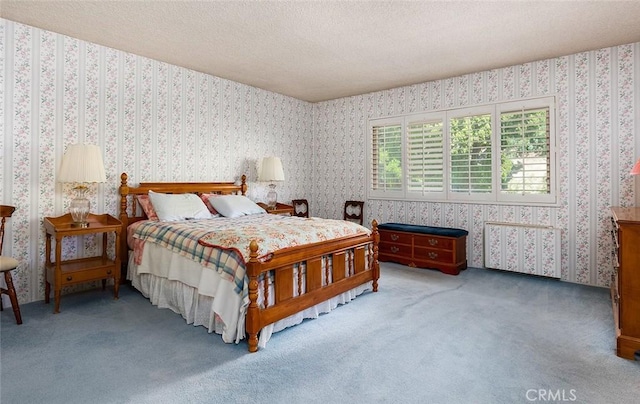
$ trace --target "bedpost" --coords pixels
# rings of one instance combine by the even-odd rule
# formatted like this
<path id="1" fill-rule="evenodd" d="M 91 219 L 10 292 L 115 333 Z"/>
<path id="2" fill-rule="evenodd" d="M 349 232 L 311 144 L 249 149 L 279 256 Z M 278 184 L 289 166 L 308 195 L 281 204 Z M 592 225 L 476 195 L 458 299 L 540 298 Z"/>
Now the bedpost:
<path id="1" fill-rule="evenodd" d="M 259 331 L 259 308 L 257 303 L 258 295 L 258 273 L 257 275 L 254 266 L 259 265 L 258 256 L 258 243 L 253 239 L 250 244 L 250 259 L 247 265 L 247 272 L 249 279 L 249 298 L 250 302 L 246 313 L 245 326 L 248 336 L 248 348 L 249 352 L 256 352 L 258 349 L 258 339 L 257 335 Z M 245 176 L 243 174 L 243 181 Z"/>
<path id="2" fill-rule="evenodd" d="M 121 273 L 121 281 L 123 284 L 126 280 L 126 273 L 128 262 L 127 228 L 128 226 L 127 203 L 127 196 L 129 193 L 129 188 L 127 183 L 128 177 L 126 173 L 121 173 L 121 186 L 119 187 L 120 199 L 120 206 L 119 219 L 122 224 L 120 243 Z"/>
<path id="3" fill-rule="evenodd" d="M 373 291 L 376 292 L 378 291 L 378 281 L 380 274 L 380 270 L 378 258 L 379 248 L 379 243 L 380 237 L 378 229 L 378 222 L 374 219 L 372 222 L 373 251 L 373 269 L 372 267 L 373 273 Z"/>
<path id="4" fill-rule="evenodd" d="M 246 194 L 247 188 L 246 179 L 247 179 L 246 175 L 243 174 L 241 177 L 241 194 L 244 195 Z"/>

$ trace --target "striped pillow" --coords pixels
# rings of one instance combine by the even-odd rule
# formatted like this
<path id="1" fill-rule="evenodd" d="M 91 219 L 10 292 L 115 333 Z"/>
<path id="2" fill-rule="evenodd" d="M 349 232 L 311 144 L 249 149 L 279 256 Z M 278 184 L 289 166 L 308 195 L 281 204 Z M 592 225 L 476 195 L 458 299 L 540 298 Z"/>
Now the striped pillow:
<path id="1" fill-rule="evenodd" d="M 136 197 L 138 202 L 142 208 L 142 209 L 149 220 L 158 221 L 159 219 L 155 210 L 148 195 L 137 195 Z"/>
<path id="2" fill-rule="evenodd" d="M 203 193 L 199 195 L 201 199 L 205 204 L 207 208 L 211 213 L 212 215 L 219 216 L 219 212 L 217 212 L 215 208 L 210 204 L 209 198 L 221 196 L 219 194 L 207 193 Z"/>

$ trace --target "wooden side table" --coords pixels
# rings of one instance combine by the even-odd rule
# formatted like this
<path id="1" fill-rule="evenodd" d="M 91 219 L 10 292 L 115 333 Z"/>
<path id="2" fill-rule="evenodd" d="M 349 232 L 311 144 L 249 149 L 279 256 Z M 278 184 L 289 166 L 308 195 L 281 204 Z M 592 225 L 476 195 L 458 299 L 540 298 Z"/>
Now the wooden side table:
<path id="1" fill-rule="evenodd" d="M 293 215 L 294 211 L 294 210 L 293 206 L 282 203 L 277 203 L 275 208 L 273 209 L 268 209 L 268 208 L 267 204 L 260 202 L 256 203 L 268 212 L 269 214 L 288 215 Z"/>
<path id="2" fill-rule="evenodd" d="M 54 285 L 54 296 L 55 302 L 54 313 L 59 313 L 61 288 L 68 285 L 98 280 L 102 280 L 104 290 L 107 278 L 114 278 L 114 299 L 118 299 L 120 279 L 120 258 L 119 251 L 122 223 L 113 216 L 106 214 L 98 215 L 90 214 L 88 218 L 88 227 L 82 228 L 73 226 L 73 221 L 70 213 L 59 217 L 44 217 L 44 224 L 46 235 L 45 289 L 45 303 L 49 303 L 51 287 L 51 281 Z M 62 238 L 67 237 L 81 236 L 87 234 L 102 234 L 102 254 L 98 256 L 67 260 L 63 261 L 61 257 Z M 107 235 L 112 231 L 115 235 L 115 255 L 113 261 L 107 257 Z M 55 238 L 55 262 L 51 262 L 51 237 Z"/>

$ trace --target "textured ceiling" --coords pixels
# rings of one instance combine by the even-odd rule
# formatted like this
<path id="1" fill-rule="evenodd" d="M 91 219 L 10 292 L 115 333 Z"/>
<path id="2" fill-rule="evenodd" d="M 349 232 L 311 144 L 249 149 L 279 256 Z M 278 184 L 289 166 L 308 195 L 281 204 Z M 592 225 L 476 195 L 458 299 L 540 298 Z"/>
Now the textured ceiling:
<path id="1" fill-rule="evenodd" d="M 640 1 L 318 1 L 62 1 L 0 0 L 0 14 L 3 18 L 210 74 L 311 102 L 333 99 L 580 52 L 640 41 Z"/>

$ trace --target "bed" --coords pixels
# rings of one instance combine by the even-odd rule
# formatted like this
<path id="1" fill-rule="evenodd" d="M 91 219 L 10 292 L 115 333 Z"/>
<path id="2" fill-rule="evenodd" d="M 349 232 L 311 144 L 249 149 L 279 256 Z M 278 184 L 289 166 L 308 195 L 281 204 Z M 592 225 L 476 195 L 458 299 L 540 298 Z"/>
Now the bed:
<path id="1" fill-rule="evenodd" d="M 326 219 L 289 217 L 268 214 L 247 216 L 239 218 L 221 218 L 178 221 L 174 224 L 150 222 L 138 199 L 150 194 L 247 195 L 246 176 L 242 175 L 239 182 L 145 182 L 132 187 L 128 183 L 128 174 L 122 173 L 119 191 L 120 218 L 123 228 L 120 247 L 123 260 L 122 279 L 126 279 L 156 306 L 169 308 L 181 314 L 188 323 L 205 326 L 209 331 L 221 334 L 225 342 L 236 342 L 246 338 L 249 352 L 255 352 L 266 344 L 272 333 L 325 313 L 367 291 L 377 292 L 379 275 L 377 222 L 373 220 L 371 230 L 355 224 L 358 228 L 349 228 L 345 222 L 334 220 L 333 227 L 341 227 L 332 237 L 322 235 L 278 247 L 282 234 L 268 238 L 262 237 L 262 232 L 272 235 L 271 226 L 286 228 L 301 228 Z M 188 227 L 192 232 L 192 253 L 188 254 L 165 242 L 156 241 L 143 235 L 168 232 L 169 228 L 181 237 Z M 239 239 L 242 245 L 230 246 L 215 238 L 224 231 L 209 229 L 210 223 L 230 231 L 241 228 L 260 229 L 255 238 Z M 136 242 L 141 242 L 143 248 L 138 249 Z"/>

